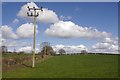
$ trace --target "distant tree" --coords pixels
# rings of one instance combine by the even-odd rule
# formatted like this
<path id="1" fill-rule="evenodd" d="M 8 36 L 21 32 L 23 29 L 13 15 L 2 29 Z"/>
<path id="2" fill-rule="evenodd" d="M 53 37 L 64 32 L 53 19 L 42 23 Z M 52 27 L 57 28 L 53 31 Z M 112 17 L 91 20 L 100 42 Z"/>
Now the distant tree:
<path id="1" fill-rule="evenodd" d="M 23 51 L 19 52 L 18 55 L 21 55 L 26 53 Z"/>
<path id="2" fill-rule="evenodd" d="M 48 42 L 42 42 L 40 45 L 40 52 L 41 50 L 40 54 L 47 54 L 45 53 L 46 49 L 45 51 L 46 47 L 44 46 L 50 46 L 50 43 Z"/>
<path id="3" fill-rule="evenodd" d="M 43 48 L 43 47 L 48 46 L 50 46 L 50 43 L 48 42 L 42 42 L 40 45 L 40 50 L 44 49 Z"/>
<path id="4" fill-rule="evenodd" d="M 67 52 L 63 49 L 60 49 L 58 52 L 62 55 L 63 54 Z"/>
<path id="5" fill-rule="evenodd" d="M 51 55 L 55 54 L 55 53 L 52 47 L 50 46 L 44 46 L 41 52 L 42 54 L 47 55 Z"/>
<path id="6" fill-rule="evenodd" d="M 81 53 L 82 54 L 87 54 L 87 51 L 86 50 L 82 50 Z"/>
<path id="7" fill-rule="evenodd" d="M 13 53 L 17 53 L 15 48 L 14 47 Z"/>
<path id="8" fill-rule="evenodd" d="M 55 55 L 55 53 L 52 47 L 51 47 L 49 42 L 43 42 L 40 47 L 42 49 L 40 53 L 42 55 Z"/>

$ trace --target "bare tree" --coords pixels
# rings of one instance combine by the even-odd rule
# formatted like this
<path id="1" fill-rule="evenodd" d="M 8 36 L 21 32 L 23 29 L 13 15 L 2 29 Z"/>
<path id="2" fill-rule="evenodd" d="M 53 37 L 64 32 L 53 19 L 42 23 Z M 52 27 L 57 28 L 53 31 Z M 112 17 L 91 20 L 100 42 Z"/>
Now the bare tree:
<path id="1" fill-rule="evenodd" d="M 87 54 L 87 51 L 86 50 L 82 50 L 81 53 L 82 54 Z"/>
<path id="2" fill-rule="evenodd" d="M 67 52 L 63 49 L 61 49 L 58 51 L 61 55 L 66 53 Z"/>
<path id="3" fill-rule="evenodd" d="M 41 54 L 45 54 L 43 55 L 47 54 L 46 51 L 47 53 L 46 46 L 50 46 L 50 43 L 48 42 L 43 42 L 43 44 L 42 42 L 40 46 Z"/>
<path id="4" fill-rule="evenodd" d="M 49 42 L 44 42 L 40 45 L 41 53 L 39 54 L 44 55 L 55 55 L 55 53 Z"/>

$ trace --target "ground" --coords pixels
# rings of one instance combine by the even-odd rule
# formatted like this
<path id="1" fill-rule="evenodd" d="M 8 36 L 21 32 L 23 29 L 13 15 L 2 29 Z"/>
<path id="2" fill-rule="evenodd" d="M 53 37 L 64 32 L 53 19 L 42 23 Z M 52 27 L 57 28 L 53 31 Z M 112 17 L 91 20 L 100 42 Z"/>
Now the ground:
<path id="1" fill-rule="evenodd" d="M 58 56 L 50 57 L 44 60 L 45 61 L 38 60 L 34 69 L 30 67 L 20 67 L 13 70 L 4 71 L 3 74 L 3 78 L 117 78 L 118 76 L 118 55 L 61 55 L 63 56 Z M 29 64 L 27 63 L 26 63 L 27 65 Z M 18 67 L 17 65 L 16 67 Z"/>

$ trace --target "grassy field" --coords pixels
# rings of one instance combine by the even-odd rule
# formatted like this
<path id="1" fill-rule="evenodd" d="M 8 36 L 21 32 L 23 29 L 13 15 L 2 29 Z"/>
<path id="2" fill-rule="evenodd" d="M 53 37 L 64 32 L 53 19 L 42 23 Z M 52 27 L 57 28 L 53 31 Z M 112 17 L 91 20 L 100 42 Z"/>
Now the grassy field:
<path id="1" fill-rule="evenodd" d="M 44 62 L 39 63 L 39 60 L 38 63 L 37 62 L 36 67 L 33 69 L 29 67 L 19 68 L 12 71 L 3 72 L 3 78 L 114 78 L 118 77 L 118 56 L 116 55 L 64 55 L 62 56 L 58 56 L 52 57 L 48 59 L 43 61 Z"/>

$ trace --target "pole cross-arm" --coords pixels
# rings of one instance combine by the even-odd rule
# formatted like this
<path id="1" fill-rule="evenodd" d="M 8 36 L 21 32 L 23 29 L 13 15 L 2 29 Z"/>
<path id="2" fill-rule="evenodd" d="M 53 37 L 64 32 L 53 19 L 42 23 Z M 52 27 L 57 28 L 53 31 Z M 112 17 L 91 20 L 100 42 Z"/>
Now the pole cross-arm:
<path id="1" fill-rule="evenodd" d="M 43 11 L 42 7 L 40 8 L 34 8 L 36 7 L 30 8 L 28 5 L 28 10 L 29 11 L 34 10 L 34 14 L 33 15 L 32 11 L 30 15 L 29 12 L 28 12 L 27 13 L 28 16 L 32 16 L 36 17 L 40 15 L 39 14 L 38 11 L 36 15 L 36 11 L 39 10 Z"/>

